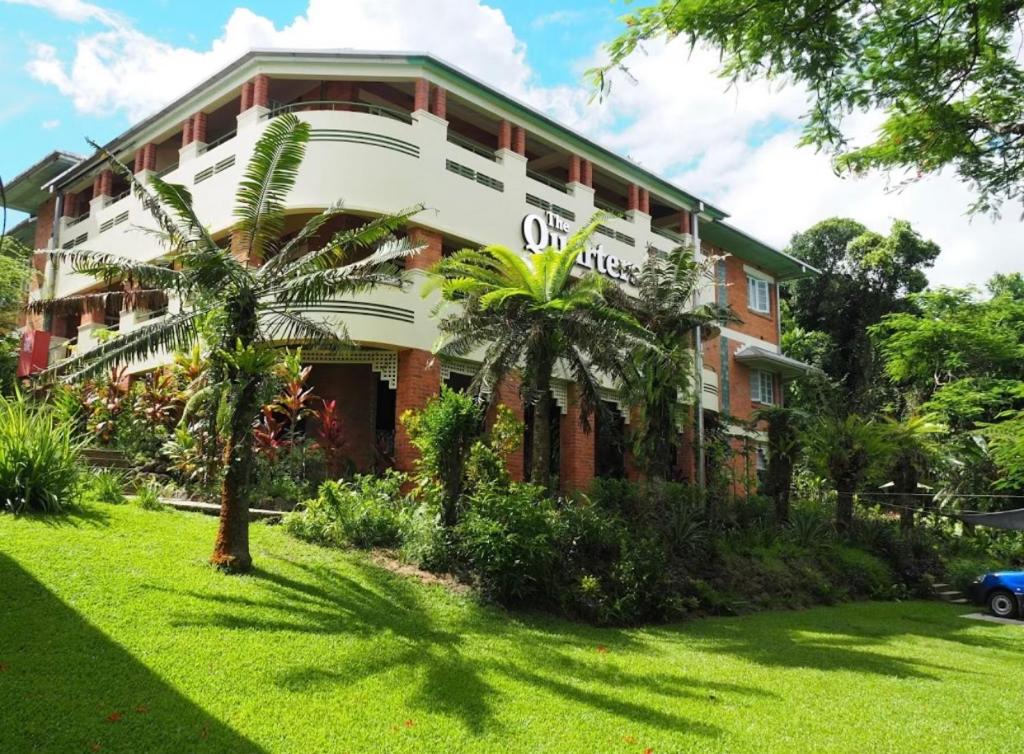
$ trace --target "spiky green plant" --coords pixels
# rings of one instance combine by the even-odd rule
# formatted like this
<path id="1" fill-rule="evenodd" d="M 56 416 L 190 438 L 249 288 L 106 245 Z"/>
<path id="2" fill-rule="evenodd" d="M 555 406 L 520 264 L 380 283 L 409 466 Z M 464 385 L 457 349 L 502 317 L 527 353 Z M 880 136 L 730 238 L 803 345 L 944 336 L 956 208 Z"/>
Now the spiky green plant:
<path id="1" fill-rule="evenodd" d="M 675 441 L 686 404 L 696 398 L 693 394 L 693 372 L 694 334 L 697 327 L 703 327 L 702 337 L 711 337 L 716 333 L 712 326 L 734 320 L 735 316 L 729 307 L 713 303 L 698 303 L 698 296 L 705 284 L 705 273 L 716 259 L 696 260 L 691 244 L 675 248 L 666 255 L 651 249 L 637 277 L 637 290 L 633 296 L 621 289 L 612 289 L 613 301 L 654 335 L 658 348 L 634 351 L 624 384 L 630 403 L 638 407 L 640 414 L 634 436 L 634 450 L 641 467 L 650 478 L 665 480 L 669 478 L 674 464 Z"/>
<path id="2" fill-rule="evenodd" d="M 0 397 L 0 510 L 6 508 L 17 514 L 25 512 L 58 513 L 72 500 L 82 466 L 80 453 L 81 443 L 70 426 L 58 420 L 57 416 L 44 405 L 32 405 L 20 394 L 10 398 Z"/>
<path id="3" fill-rule="evenodd" d="M 568 238 L 563 249 L 548 248 L 525 259 L 505 246 L 493 245 L 480 249 L 463 249 L 433 266 L 433 284 L 426 287 L 425 293 L 439 287 L 443 303 L 458 303 L 458 309 L 443 316 L 439 324 L 442 336 L 434 352 L 461 357 L 482 348 L 483 361 L 475 379 L 475 386 L 494 386 L 513 371 L 521 370 L 524 403 L 533 406 L 531 477 L 536 484 L 551 487 L 550 391 L 554 369 L 560 364 L 580 388 L 582 426 L 589 431 L 589 417 L 601 407 L 599 370 L 620 378 L 629 368 L 629 351 L 634 347 L 650 347 L 654 338 L 631 315 L 610 304 L 606 297 L 610 283 L 593 271 L 574 277 L 576 258 L 587 251 L 587 243 L 601 221 L 599 216 Z"/>
<path id="4" fill-rule="evenodd" d="M 248 539 L 248 492 L 253 461 L 251 431 L 259 409 L 260 392 L 273 358 L 271 351 L 286 341 L 338 342 L 345 334 L 301 314 L 303 310 L 329 300 L 382 285 L 401 286 L 404 279 L 395 262 L 417 251 L 409 242 L 393 235 L 417 209 L 374 219 L 355 229 L 337 232 L 326 244 L 306 253 L 324 224 L 342 211 L 338 204 L 311 218 L 297 234 L 285 236 L 285 200 L 295 182 L 309 137 L 309 125 L 287 113 L 271 120 L 258 140 L 238 188 L 230 241 L 215 239 L 196 215 L 188 188 L 151 177 L 148 189 L 109 154 L 105 157 L 131 182 L 134 193 L 154 217 L 167 251 L 161 261 L 144 261 L 83 249 L 55 252 L 55 263 L 70 263 L 72 270 L 124 288 L 116 293 L 82 294 L 40 301 L 35 310 L 77 310 L 102 304 L 112 295 L 125 307 L 148 306 L 171 297 L 181 301 L 181 311 L 124 334 L 60 365 L 58 374 L 74 379 L 89 377 L 117 364 L 127 364 L 159 354 L 191 351 L 202 336 L 210 350 L 203 391 L 210 421 L 224 443 L 220 525 L 211 562 L 229 571 L 245 571 L 251 567 Z M 366 255 L 351 262 L 353 254 Z"/>

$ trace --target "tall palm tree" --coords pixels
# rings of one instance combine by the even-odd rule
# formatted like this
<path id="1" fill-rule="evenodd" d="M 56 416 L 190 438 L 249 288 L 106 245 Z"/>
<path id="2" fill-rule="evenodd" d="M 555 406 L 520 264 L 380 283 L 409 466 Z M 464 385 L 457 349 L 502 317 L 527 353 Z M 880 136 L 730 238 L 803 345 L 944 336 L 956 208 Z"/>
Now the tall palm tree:
<path id="1" fill-rule="evenodd" d="M 561 363 L 580 388 L 583 428 L 589 432 L 589 417 L 601 407 L 599 371 L 617 378 L 627 371 L 631 346 L 648 346 L 653 338 L 632 316 L 609 303 L 606 296 L 612 284 L 593 271 L 574 277 L 574 267 L 601 219 L 597 217 L 570 237 L 561 250 L 550 247 L 525 259 L 505 246 L 493 245 L 479 250 L 463 249 L 433 266 L 433 282 L 424 292 L 439 288 L 443 303 L 459 303 L 458 311 L 443 316 L 439 323 L 442 336 L 434 352 L 462 357 L 482 347 L 484 356 L 474 384 L 477 388 L 496 385 L 505 375 L 521 369 L 524 403 L 533 406 L 531 461 L 531 481 L 551 488 L 550 390 L 555 366 Z"/>
<path id="2" fill-rule="evenodd" d="M 67 380 L 83 379 L 116 364 L 126 365 L 154 355 L 188 350 L 201 341 L 209 348 L 205 395 L 224 447 L 220 523 L 211 562 L 227 571 L 240 572 L 251 568 L 248 540 L 248 506 L 246 498 L 253 463 L 252 430 L 259 413 L 260 397 L 277 346 L 293 341 L 338 342 L 345 334 L 301 314 L 303 310 L 330 299 L 380 286 L 401 286 L 404 280 L 396 262 L 418 250 L 393 234 L 416 209 L 372 220 L 358 228 L 335 233 L 323 247 L 316 243 L 319 230 L 342 210 L 338 204 L 311 218 L 295 236 L 285 237 L 285 200 L 295 181 L 309 137 L 309 126 L 288 113 L 272 120 L 259 138 L 238 189 L 230 242 L 217 242 L 196 215 L 188 189 L 152 176 L 148 190 L 108 153 L 106 157 L 132 184 L 133 192 L 154 217 L 167 251 L 161 262 L 141 262 L 116 255 L 84 250 L 54 252 L 54 263 L 69 262 L 72 270 L 122 287 L 114 293 L 82 294 L 41 301 L 33 307 L 38 310 L 80 310 L 103 305 L 113 296 L 126 307 L 148 306 L 172 296 L 181 302 L 181 311 L 123 334 L 53 368 Z M 310 243 L 320 247 L 306 252 Z"/>
<path id="3" fill-rule="evenodd" d="M 674 464 L 675 441 L 686 401 L 700 398 L 693 395 L 694 334 L 697 328 L 737 320 L 730 307 L 714 303 L 697 304 L 697 297 L 704 285 L 705 273 L 715 259 L 696 260 L 691 246 L 679 246 L 665 255 L 651 249 L 638 275 L 636 295 L 630 295 L 620 288 L 613 291 L 610 299 L 654 335 L 658 348 L 634 351 L 624 385 L 629 401 L 640 409 L 640 421 L 634 435 L 634 451 L 644 471 L 650 478 L 668 479 Z M 702 337 L 713 337 L 714 331 L 702 331 Z"/>

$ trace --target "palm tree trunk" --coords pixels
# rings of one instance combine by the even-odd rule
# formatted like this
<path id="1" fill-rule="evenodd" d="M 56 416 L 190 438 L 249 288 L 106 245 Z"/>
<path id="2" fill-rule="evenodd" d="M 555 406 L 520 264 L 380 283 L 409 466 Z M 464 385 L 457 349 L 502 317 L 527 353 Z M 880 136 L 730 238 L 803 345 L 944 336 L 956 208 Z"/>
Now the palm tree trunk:
<path id="1" fill-rule="evenodd" d="M 242 387 L 231 421 L 229 434 L 224 451 L 225 474 L 223 478 L 218 532 L 210 562 L 216 566 L 230 573 L 242 573 L 250 570 L 252 563 L 249 547 L 249 512 L 245 497 L 249 483 L 253 461 L 251 425 L 257 411 L 258 381 L 250 378 Z"/>
<path id="2" fill-rule="evenodd" d="M 848 487 L 844 487 L 837 492 L 836 525 L 837 529 L 842 532 L 848 532 L 852 526 L 853 518 L 853 495 L 852 488 Z"/>
<path id="3" fill-rule="evenodd" d="M 534 405 L 531 459 L 531 481 L 547 489 L 551 489 L 551 472 L 550 391 L 550 369 L 539 368 L 535 388 L 536 401 Z"/>

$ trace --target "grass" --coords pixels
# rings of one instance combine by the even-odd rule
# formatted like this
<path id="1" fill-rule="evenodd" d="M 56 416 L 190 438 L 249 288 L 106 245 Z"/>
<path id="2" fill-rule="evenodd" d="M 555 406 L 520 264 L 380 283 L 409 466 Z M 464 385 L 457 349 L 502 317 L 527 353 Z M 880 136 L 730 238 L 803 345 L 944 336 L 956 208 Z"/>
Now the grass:
<path id="1" fill-rule="evenodd" d="M 514 616 L 379 569 L 360 555 L 326 550 L 292 540 L 277 527 L 253 526 L 253 554 L 259 570 L 246 577 L 225 577 L 206 565 L 216 519 L 190 514 L 90 504 L 63 518 L 0 517 L 0 751 L 9 752 L 641 752 L 968 752 L 1010 750 L 1020 741 L 1019 703 L 1024 694 L 1024 629 L 963 620 L 958 609 L 939 603 L 866 603 L 636 630 L 593 629 L 541 616 Z"/>

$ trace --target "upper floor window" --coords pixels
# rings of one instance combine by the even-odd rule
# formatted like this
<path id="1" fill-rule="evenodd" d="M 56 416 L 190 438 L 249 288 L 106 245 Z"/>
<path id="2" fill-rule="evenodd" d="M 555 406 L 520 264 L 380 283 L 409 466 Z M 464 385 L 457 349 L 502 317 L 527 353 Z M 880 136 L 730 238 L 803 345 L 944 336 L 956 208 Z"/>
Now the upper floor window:
<path id="1" fill-rule="evenodd" d="M 754 402 L 769 405 L 774 404 L 774 379 L 772 373 L 762 370 L 751 370 L 751 400 Z"/>
<path id="2" fill-rule="evenodd" d="M 748 275 L 748 308 L 753 311 L 765 314 L 770 314 L 770 284 L 767 280 Z"/>

